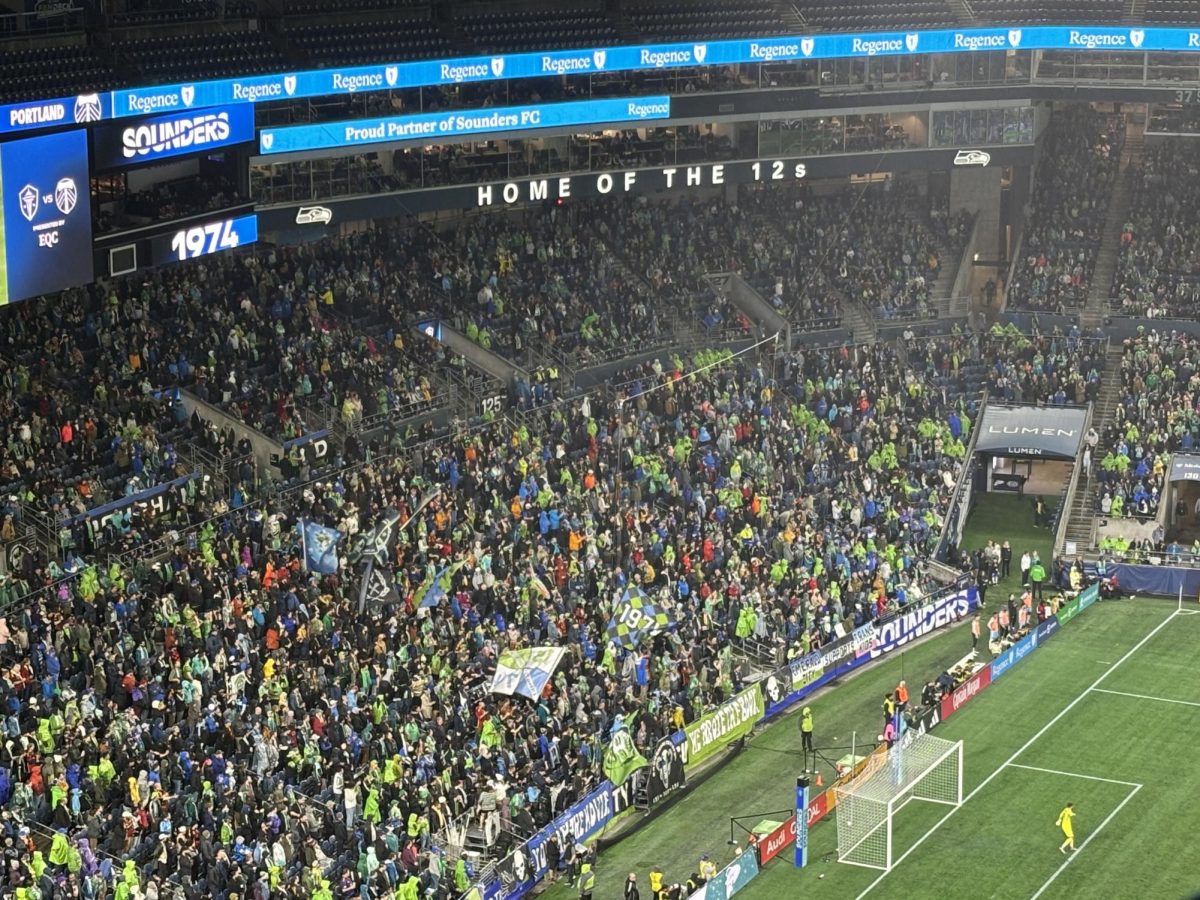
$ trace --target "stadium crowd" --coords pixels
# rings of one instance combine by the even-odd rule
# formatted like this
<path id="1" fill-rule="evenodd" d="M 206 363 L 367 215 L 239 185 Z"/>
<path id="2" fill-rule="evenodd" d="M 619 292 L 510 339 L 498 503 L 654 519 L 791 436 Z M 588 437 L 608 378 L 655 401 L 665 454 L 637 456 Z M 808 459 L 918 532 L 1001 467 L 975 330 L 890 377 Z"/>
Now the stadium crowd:
<path id="1" fill-rule="evenodd" d="M 1007 292 L 1008 304 L 1014 308 L 1059 312 L 1085 303 L 1107 212 L 1109 199 L 1118 171 L 1124 137 L 1120 117 L 1111 117 L 1082 104 L 1058 109 L 1046 134 L 1043 161 L 1038 167 L 1022 246 L 1023 260 L 1018 260 Z"/>
<path id="2" fill-rule="evenodd" d="M 1200 434 L 1200 424 L 1193 401 L 1191 381 L 1200 369 L 1200 342 L 1191 336 L 1143 329 L 1125 344 L 1122 360 L 1122 389 L 1119 402 L 1104 429 L 1095 450 L 1094 470 L 1099 483 L 1097 503 L 1102 514 L 1150 518 L 1158 513 L 1171 451 L 1193 449 Z"/>
<path id="3" fill-rule="evenodd" d="M 982 352 L 989 366 L 987 378 L 989 397 L 1006 402 L 1054 405 L 1081 405 L 1097 399 L 1104 367 L 1104 343 L 1096 338 L 1085 339 L 1076 324 L 1065 333 L 1056 328 L 1050 334 L 1025 336 L 1016 332 L 1015 328 L 1001 329 L 995 328 L 984 338 Z"/>
<path id="4" fill-rule="evenodd" d="M 887 319 L 920 318 L 930 315 L 930 290 L 946 260 L 940 259 L 935 232 L 943 229 L 948 238 L 953 230 L 952 251 L 965 245 L 961 215 L 934 226 L 918 211 L 923 203 L 909 184 L 888 180 L 884 185 L 831 195 L 814 193 L 807 185 L 783 190 L 776 187 L 744 190 L 740 201 L 755 220 L 773 222 L 785 235 L 784 255 L 776 262 L 786 293 L 781 296 L 785 304 L 809 302 L 811 296 L 836 292 L 860 301 L 878 317 Z M 817 316 L 828 313 L 828 306 L 816 309 Z"/>
<path id="5" fill-rule="evenodd" d="M 1200 227 L 1197 223 L 1197 213 L 1200 209 L 1200 189 L 1196 186 L 1200 171 L 1200 159 L 1191 143 L 1186 141 L 1167 141 L 1147 150 L 1136 178 L 1131 208 L 1121 233 L 1121 251 L 1112 287 L 1113 311 L 1127 315 L 1153 317 L 1173 316 L 1191 318 L 1200 310 L 1200 262 L 1196 250 Z"/>
<path id="6" fill-rule="evenodd" d="M 620 717 L 642 747 L 736 691 L 742 674 L 730 644 L 755 638 L 795 655 L 830 638 L 839 620 L 860 623 L 921 595 L 919 563 L 933 542 L 961 461 L 968 420 L 882 345 L 743 358 L 683 377 L 721 358 L 648 365 L 635 373 L 620 404 L 591 396 L 540 410 L 537 427 L 500 423 L 358 466 L 211 521 L 155 565 L 89 566 L 0 623 L 6 753 L 0 766 L 0 816 L 10 851 L 1 877 L 13 896 L 159 895 L 177 885 L 194 897 L 450 895 L 467 886 L 466 860 L 445 861 L 447 827 L 470 820 L 499 842 L 545 823 L 597 780 L 602 744 Z M 304 518 L 340 528 L 350 546 L 387 505 L 417 516 L 410 535 L 390 548 L 396 601 L 357 615 L 358 578 L 351 567 L 325 578 L 303 571 L 293 525 Z M 488 694 L 486 680 L 501 649 L 559 643 L 570 650 L 545 697 L 535 705 Z M 603 634 L 611 604 L 628 584 L 641 584 L 678 622 L 635 654 L 618 653 Z M 445 596 L 428 612 L 414 609 L 429 576 L 448 563 L 453 574 Z"/>

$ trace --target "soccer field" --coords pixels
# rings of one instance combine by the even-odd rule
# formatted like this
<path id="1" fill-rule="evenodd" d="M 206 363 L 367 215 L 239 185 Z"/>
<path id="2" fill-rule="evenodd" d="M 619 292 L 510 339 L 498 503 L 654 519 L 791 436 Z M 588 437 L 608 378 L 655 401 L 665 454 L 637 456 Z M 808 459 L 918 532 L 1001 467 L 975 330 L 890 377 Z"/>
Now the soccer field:
<path id="1" fill-rule="evenodd" d="M 1195 761 L 1196 738 L 1200 735 L 1200 609 L 1177 613 L 1175 602 L 1141 599 L 1096 604 L 934 731 L 939 738 L 964 741 L 964 803 L 959 809 L 913 801 L 898 814 L 894 831 L 895 865 L 889 873 L 837 863 L 836 812 L 811 829 L 809 869 L 795 871 L 786 850 L 737 896 L 748 900 L 792 896 L 817 897 L 991 898 L 1088 897 L 1188 898 L 1200 893 L 1200 868 L 1192 844 L 1199 821 L 1200 767 Z M 729 818 L 787 809 L 800 764 L 794 715 L 756 735 L 742 754 L 653 823 L 605 852 L 598 863 L 597 899 L 619 898 L 626 873 L 637 870 L 646 897 L 646 872 L 660 864 L 669 882 L 685 880 L 706 851 L 721 865 L 730 860 Z M 813 708 L 842 725 L 876 721 L 879 696 L 903 676 L 915 687 L 965 650 L 961 628 L 927 642 L 818 698 Z M 1076 854 L 1063 857 L 1055 818 L 1067 801 L 1076 803 Z M 551 898 L 570 896 L 561 886 L 546 893 Z"/>

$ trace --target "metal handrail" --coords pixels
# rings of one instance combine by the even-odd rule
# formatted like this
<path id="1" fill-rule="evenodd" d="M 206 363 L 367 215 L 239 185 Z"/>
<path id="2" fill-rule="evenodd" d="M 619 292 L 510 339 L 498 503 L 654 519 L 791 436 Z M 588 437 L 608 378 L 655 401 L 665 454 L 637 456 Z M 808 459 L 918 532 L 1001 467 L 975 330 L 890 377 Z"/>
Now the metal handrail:
<path id="1" fill-rule="evenodd" d="M 1062 553 L 1065 547 L 1065 540 L 1068 524 L 1071 517 L 1071 509 L 1079 486 L 1080 476 L 1082 469 L 1080 465 L 1073 465 L 1072 474 L 1065 491 L 1065 495 L 1060 508 L 1054 543 L 1055 553 Z M 1081 431 L 1086 435 L 1091 426 L 1094 412 L 1094 403 L 1090 401 L 1087 405 L 1087 411 Z"/>

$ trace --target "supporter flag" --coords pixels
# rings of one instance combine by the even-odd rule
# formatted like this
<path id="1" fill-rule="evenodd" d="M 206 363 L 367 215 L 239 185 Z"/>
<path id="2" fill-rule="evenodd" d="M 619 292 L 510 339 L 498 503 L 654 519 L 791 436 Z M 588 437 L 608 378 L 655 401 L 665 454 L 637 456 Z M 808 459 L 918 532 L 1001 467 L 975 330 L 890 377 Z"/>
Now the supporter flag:
<path id="1" fill-rule="evenodd" d="M 377 567 L 373 561 L 368 564 L 364 572 L 360 587 L 359 604 L 360 610 L 365 608 L 368 603 L 376 605 L 399 602 L 400 598 L 394 586 L 385 573 L 383 569 Z"/>
<path id="2" fill-rule="evenodd" d="M 551 595 L 550 590 L 534 570 L 530 569 L 530 584 L 537 593 L 545 599 L 549 599 Z"/>
<path id="3" fill-rule="evenodd" d="M 429 608 L 434 607 L 448 594 L 454 574 L 462 567 L 463 563 L 459 562 L 449 566 L 444 566 L 434 575 L 426 579 L 418 589 L 415 596 L 416 604 L 419 608 Z"/>
<path id="4" fill-rule="evenodd" d="M 382 513 L 380 519 L 370 528 L 360 533 L 351 556 L 351 561 L 355 563 L 367 559 L 383 566 L 390 557 L 400 533 L 400 512 L 390 507 Z"/>
<path id="5" fill-rule="evenodd" d="M 609 639 L 619 646 L 632 650 L 637 648 L 642 638 L 674 628 L 675 624 L 674 618 L 669 612 L 659 609 L 640 587 L 631 587 L 626 590 L 615 608 L 606 630 Z"/>
<path id="6" fill-rule="evenodd" d="M 368 529 L 359 533 L 350 554 L 350 562 L 355 565 L 372 559 L 381 566 L 392 557 L 403 531 L 428 505 L 440 495 L 441 489 L 435 486 L 428 494 L 424 495 L 416 508 L 406 520 L 402 521 L 400 512 L 392 507 L 383 510 L 376 522 Z"/>
<path id="7" fill-rule="evenodd" d="M 491 686 L 491 692 L 508 695 L 519 694 L 535 701 L 540 698 L 543 690 L 565 654 L 565 647 L 534 647 L 502 652 Z"/>
<path id="8" fill-rule="evenodd" d="M 623 728 L 613 734 L 603 756 L 603 769 L 605 776 L 615 787 L 619 787 L 634 772 L 648 765 L 648 761 L 638 750 L 628 730 Z"/>
<path id="9" fill-rule="evenodd" d="M 342 533 L 336 529 L 326 527 L 311 521 L 301 520 L 299 524 L 305 567 L 307 571 L 323 574 L 336 574 L 338 567 L 337 546 L 342 537 Z"/>

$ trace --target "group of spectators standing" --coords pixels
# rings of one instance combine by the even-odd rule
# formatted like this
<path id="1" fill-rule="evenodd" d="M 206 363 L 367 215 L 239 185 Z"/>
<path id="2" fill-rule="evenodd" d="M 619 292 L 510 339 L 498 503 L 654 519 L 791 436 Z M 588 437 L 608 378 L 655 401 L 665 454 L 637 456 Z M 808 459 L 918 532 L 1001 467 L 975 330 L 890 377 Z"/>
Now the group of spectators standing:
<path id="1" fill-rule="evenodd" d="M 1099 511 L 1107 515 L 1149 518 L 1156 516 L 1165 486 L 1172 451 L 1193 449 L 1200 434 L 1200 421 L 1194 401 L 1194 378 L 1200 370 L 1200 342 L 1192 336 L 1143 328 L 1125 343 L 1121 364 L 1121 398 L 1104 427 L 1095 451 L 1094 470 L 1099 483 L 1098 496 Z"/>

